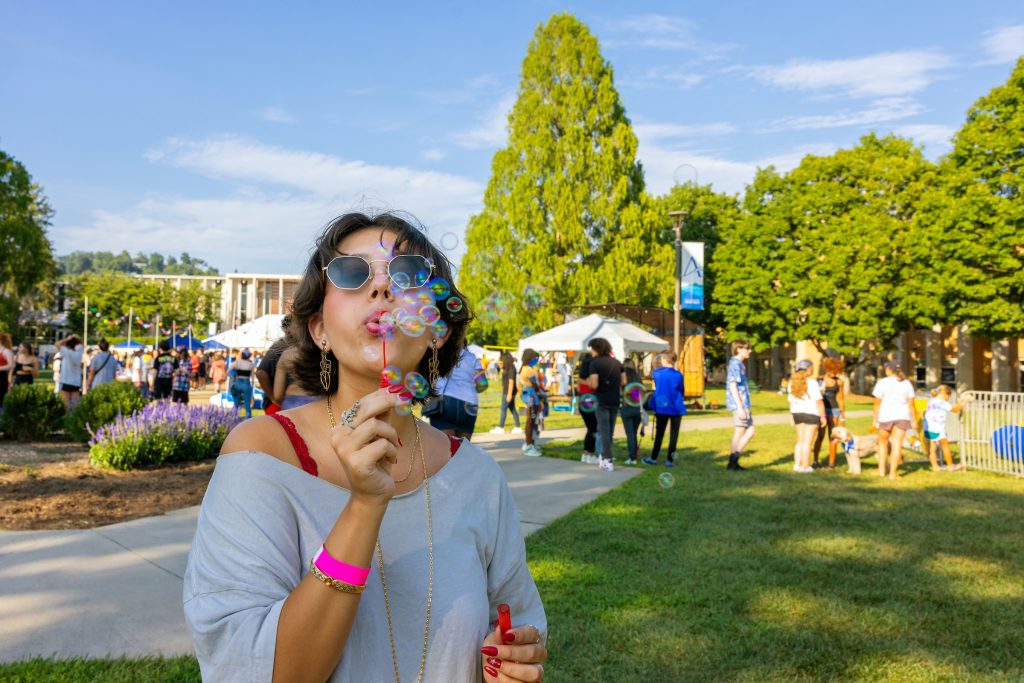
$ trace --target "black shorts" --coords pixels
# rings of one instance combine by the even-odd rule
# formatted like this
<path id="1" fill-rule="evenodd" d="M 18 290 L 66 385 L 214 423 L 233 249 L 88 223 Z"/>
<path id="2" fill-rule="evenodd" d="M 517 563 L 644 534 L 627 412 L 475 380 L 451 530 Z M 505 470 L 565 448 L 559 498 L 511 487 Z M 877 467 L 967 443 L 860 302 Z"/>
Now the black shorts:
<path id="1" fill-rule="evenodd" d="M 171 396 L 172 402 L 188 404 L 189 400 L 189 392 L 187 391 L 173 390 Z"/>
<path id="2" fill-rule="evenodd" d="M 61 384 L 60 391 L 65 392 L 72 393 L 81 391 L 81 387 L 79 386 L 67 384 Z"/>
<path id="3" fill-rule="evenodd" d="M 477 412 L 478 406 L 450 396 L 442 396 L 440 412 L 429 416 L 430 425 L 439 430 L 453 430 L 461 434 L 471 435 L 474 431 L 477 418 Z"/>
<path id="4" fill-rule="evenodd" d="M 804 413 L 793 413 L 792 415 L 795 422 L 797 424 L 820 425 L 821 420 L 820 416 Z"/>
<path id="5" fill-rule="evenodd" d="M 170 398 L 173 385 L 173 378 L 162 378 L 158 377 L 154 379 L 153 396 L 156 399 Z"/>

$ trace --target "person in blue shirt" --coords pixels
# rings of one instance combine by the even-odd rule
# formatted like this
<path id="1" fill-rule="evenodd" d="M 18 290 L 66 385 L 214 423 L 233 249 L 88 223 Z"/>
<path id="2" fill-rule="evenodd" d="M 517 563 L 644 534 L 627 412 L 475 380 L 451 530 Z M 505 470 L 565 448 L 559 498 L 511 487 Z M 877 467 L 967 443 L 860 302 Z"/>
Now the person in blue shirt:
<path id="1" fill-rule="evenodd" d="M 730 453 L 727 469 L 741 471 L 745 469 L 739 463 L 742 452 L 754 435 L 754 429 L 751 411 L 751 405 L 745 363 L 750 356 L 751 350 L 749 342 L 745 340 L 738 340 L 732 343 L 733 357 L 728 361 L 726 395 L 727 409 L 732 412 L 734 424 L 734 433 L 730 445 Z"/>
<path id="2" fill-rule="evenodd" d="M 683 375 L 675 368 L 676 356 L 674 352 L 665 352 L 660 355 L 661 366 L 653 371 L 654 388 L 653 405 L 656 421 L 654 443 L 651 456 L 642 460 L 646 465 L 657 465 L 666 426 L 670 425 L 670 434 L 665 466 L 674 468 L 674 461 L 682 415 L 686 414 Z"/>

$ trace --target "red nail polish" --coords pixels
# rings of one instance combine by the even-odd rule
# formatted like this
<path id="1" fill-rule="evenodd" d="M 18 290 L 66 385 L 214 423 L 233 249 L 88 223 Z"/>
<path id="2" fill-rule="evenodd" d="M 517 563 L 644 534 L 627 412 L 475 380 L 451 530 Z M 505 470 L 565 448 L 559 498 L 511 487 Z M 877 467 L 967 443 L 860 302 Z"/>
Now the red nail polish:
<path id="1" fill-rule="evenodd" d="M 399 436 L 398 438 L 398 443 L 400 447 L 404 447 L 404 445 Z"/>
<path id="2" fill-rule="evenodd" d="M 389 393 L 396 394 L 405 391 L 404 385 L 400 384 L 388 387 Z"/>
<path id="3" fill-rule="evenodd" d="M 514 631 L 508 631 L 502 635 L 502 640 L 506 643 L 512 643 L 516 640 L 516 635 Z"/>
<path id="4" fill-rule="evenodd" d="M 484 655 L 489 656 L 496 656 L 498 653 L 498 648 L 495 646 L 484 646 L 480 648 L 480 652 Z"/>
<path id="5" fill-rule="evenodd" d="M 403 391 L 403 392 L 399 394 L 399 398 L 409 401 L 410 401 L 415 397 L 412 393 L 407 391 Z"/>
<path id="6" fill-rule="evenodd" d="M 486 661 L 490 665 L 496 669 L 499 669 L 501 665 L 501 660 L 493 657 L 489 657 Z"/>
<path id="7" fill-rule="evenodd" d="M 494 668 L 487 666 L 484 667 L 485 672 L 489 674 L 491 676 L 496 678 L 498 676 L 498 672 Z"/>

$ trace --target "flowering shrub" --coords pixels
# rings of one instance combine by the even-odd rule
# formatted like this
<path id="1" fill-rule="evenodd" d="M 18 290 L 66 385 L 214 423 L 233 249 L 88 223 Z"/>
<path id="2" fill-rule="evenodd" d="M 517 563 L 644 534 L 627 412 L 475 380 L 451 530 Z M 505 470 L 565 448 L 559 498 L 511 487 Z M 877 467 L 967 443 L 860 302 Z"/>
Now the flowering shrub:
<path id="1" fill-rule="evenodd" d="M 119 415 L 129 415 L 145 406 L 147 402 L 131 383 L 123 382 L 112 382 L 107 384 L 99 385 L 87 392 L 65 421 L 65 431 L 71 438 L 84 443 L 89 441 L 92 432 L 101 427 L 112 422 Z"/>
<path id="2" fill-rule="evenodd" d="M 243 420 L 235 411 L 207 405 L 189 405 L 158 400 L 128 417 L 119 416 L 111 423 L 97 430 L 90 440 L 90 460 L 94 465 L 126 470 L 142 466 L 157 466 L 170 461 L 200 460 L 217 455 L 229 431 Z"/>

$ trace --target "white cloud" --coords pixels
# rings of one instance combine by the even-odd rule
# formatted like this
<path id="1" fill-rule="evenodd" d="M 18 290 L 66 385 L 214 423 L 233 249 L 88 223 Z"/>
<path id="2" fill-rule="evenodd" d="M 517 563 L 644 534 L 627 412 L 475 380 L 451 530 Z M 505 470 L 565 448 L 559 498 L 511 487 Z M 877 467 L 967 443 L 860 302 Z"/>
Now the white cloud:
<path id="1" fill-rule="evenodd" d="M 450 137 L 456 145 L 466 149 L 497 148 L 505 144 L 507 137 L 508 116 L 516 101 L 516 94 L 510 93 L 502 97 L 486 114 L 478 125 L 465 131 L 454 134 Z"/>
<path id="2" fill-rule="evenodd" d="M 655 123 L 634 123 L 633 129 L 638 138 L 650 141 L 673 138 L 732 134 L 737 130 L 732 124 L 724 122 L 717 123 L 689 125 L 681 124 Z"/>
<path id="3" fill-rule="evenodd" d="M 146 159 L 226 182 L 223 191 L 207 198 L 150 194 L 123 210 L 101 209 L 94 211 L 90 222 L 82 225 L 55 225 L 52 233 L 62 252 L 78 249 L 97 250 L 166 251 L 169 243 L 188 245 L 188 250 L 222 269 L 273 272 L 295 272 L 304 264 L 315 232 L 336 215 L 352 208 L 392 208 L 412 211 L 435 238 L 449 231 L 462 236 L 469 216 L 479 208 L 484 186 L 474 180 L 455 175 L 404 167 L 379 165 L 301 150 L 286 149 L 235 136 L 220 136 L 197 140 L 177 138 L 147 152 Z"/>
<path id="4" fill-rule="evenodd" d="M 830 60 L 793 60 L 781 66 L 766 66 L 754 67 L 750 73 L 756 78 L 768 84 L 787 89 L 811 91 L 831 91 L 859 98 L 885 97 L 911 94 L 922 90 L 940 77 L 940 72 L 952 65 L 951 59 L 942 53 L 931 51 L 908 51 L 904 52 L 885 53 L 850 59 Z"/>
<path id="5" fill-rule="evenodd" d="M 857 126 L 867 126 L 914 116 L 924 111 L 924 107 L 911 98 L 903 97 L 893 97 L 876 100 L 869 108 L 858 111 L 844 111 L 834 114 L 787 117 L 777 120 L 762 132 L 798 129 L 818 129 Z"/>
<path id="6" fill-rule="evenodd" d="M 440 148 L 433 147 L 422 150 L 419 157 L 426 161 L 442 161 L 446 156 L 446 152 Z"/>
<path id="7" fill-rule="evenodd" d="M 258 113 L 259 117 L 266 121 L 276 123 L 295 123 L 295 119 L 292 115 L 282 108 L 277 106 L 267 106 Z"/>
<path id="8" fill-rule="evenodd" d="M 619 81 L 619 85 L 624 88 L 647 89 L 670 87 L 685 90 L 695 86 L 704 80 L 705 76 L 694 73 L 687 68 L 677 67 L 655 67 L 635 76 L 627 76 Z"/>
<path id="9" fill-rule="evenodd" d="M 982 42 L 982 46 L 988 54 L 993 63 L 1006 63 L 1016 61 L 1019 57 L 1024 56 L 1024 23 L 996 28 L 985 33 Z"/>
<path id="10" fill-rule="evenodd" d="M 691 51 L 699 53 L 702 60 L 716 59 L 733 46 L 722 44 L 713 44 L 696 38 L 696 24 L 690 20 L 682 17 L 653 14 L 629 16 L 618 21 L 605 23 L 602 27 L 602 33 L 607 33 L 610 37 L 601 41 L 606 48 L 643 48 L 673 51 Z"/>
<path id="11" fill-rule="evenodd" d="M 909 124 L 897 128 L 892 131 L 897 135 L 909 138 L 920 144 L 924 145 L 931 151 L 941 153 L 951 148 L 951 140 L 958 130 L 949 126 L 937 124 Z"/>

